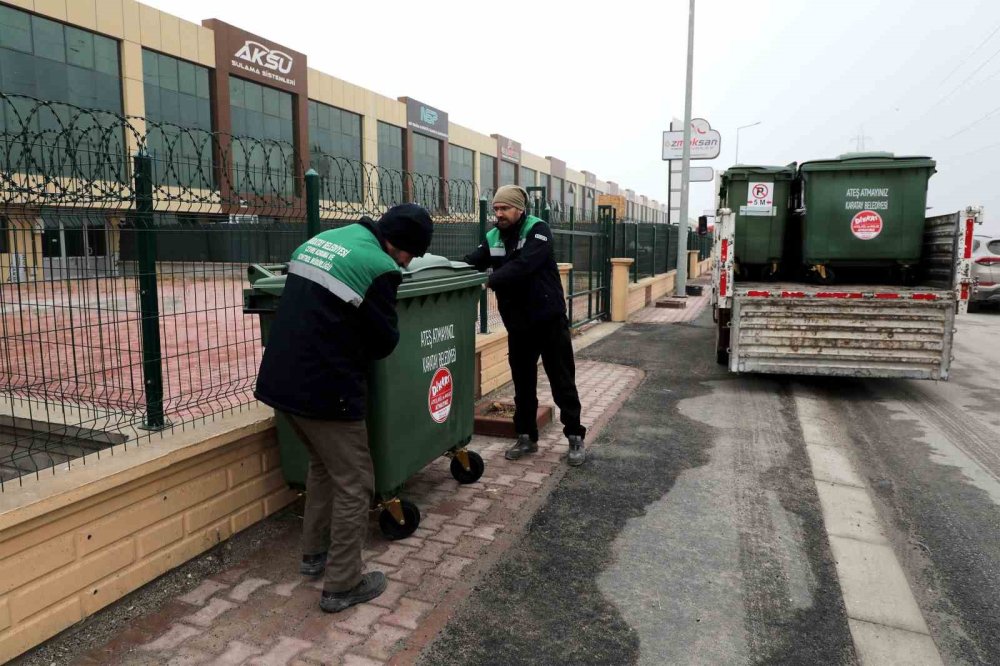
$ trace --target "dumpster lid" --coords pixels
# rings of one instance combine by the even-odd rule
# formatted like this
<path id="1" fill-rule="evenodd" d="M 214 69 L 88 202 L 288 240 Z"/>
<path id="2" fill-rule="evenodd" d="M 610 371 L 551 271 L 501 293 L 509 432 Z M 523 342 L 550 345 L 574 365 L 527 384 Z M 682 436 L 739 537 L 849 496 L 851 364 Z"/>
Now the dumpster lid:
<path id="1" fill-rule="evenodd" d="M 424 257 L 414 258 L 406 269 L 402 269 L 403 279 L 398 294 L 400 298 L 422 295 L 479 285 L 486 281 L 486 276 L 470 265 L 463 262 L 451 261 L 442 256 L 425 254 Z M 279 273 L 287 269 L 287 265 L 269 265 L 265 267 L 255 265 L 255 271 L 251 272 L 251 290 L 257 292 L 281 297 L 285 286 L 287 275 Z"/>
<path id="2" fill-rule="evenodd" d="M 785 166 L 751 165 L 736 164 L 725 171 L 722 176 L 726 180 L 739 180 L 748 179 L 753 176 L 770 176 L 777 180 L 792 180 L 796 173 L 797 163 L 793 162 Z"/>
<path id="3" fill-rule="evenodd" d="M 404 282 L 410 282 L 454 276 L 475 271 L 474 267 L 463 262 L 452 261 L 440 255 L 426 254 L 422 257 L 417 257 L 412 260 L 407 268 L 402 269 Z"/>
<path id="4" fill-rule="evenodd" d="M 462 289 L 477 288 L 486 281 L 486 275 L 468 264 L 451 260 L 437 255 L 426 254 L 422 257 L 413 259 L 408 267 L 403 270 L 403 280 L 398 292 L 398 299 L 403 299 L 440 293 Z"/>
<path id="5" fill-rule="evenodd" d="M 896 156 L 890 152 L 856 152 L 843 154 L 834 159 L 813 160 L 805 162 L 800 166 L 800 171 L 847 171 L 861 169 L 895 169 L 928 168 L 933 170 L 937 164 L 932 158 L 925 156 Z"/>

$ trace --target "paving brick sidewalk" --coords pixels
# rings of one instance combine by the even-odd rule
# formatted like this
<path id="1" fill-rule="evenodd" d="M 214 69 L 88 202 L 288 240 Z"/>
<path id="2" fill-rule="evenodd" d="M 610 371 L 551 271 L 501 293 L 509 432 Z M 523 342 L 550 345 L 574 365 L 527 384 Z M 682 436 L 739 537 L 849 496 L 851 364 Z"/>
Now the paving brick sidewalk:
<path id="1" fill-rule="evenodd" d="M 437 460 L 412 478 L 401 495 L 415 501 L 423 513 L 419 529 L 410 538 L 396 542 L 385 541 L 372 521 L 365 558 L 366 568 L 384 570 L 390 579 L 386 593 L 372 601 L 333 616 L 318 610 L 320 584 L 296 573 L 300 555 L 297 530 L 266 545 L 252 558 L 203 581 L 197 588 L 168 602 L 160 610 L 140 618 L 114 640 L 76 660 L 83 664 L 139 664 L 180 666 L 253 664 L 257 665 L 380 664 L 394 657 L 404 663 L 430 638 L 485 568 L 484 559 L 500 550 L 526 515 L 548 490 L 547 481 L 565 465 L 566 445 L 558 423 L 542 432 L 538 454 L 513 463 L 502 458 L 510 440 L 475 437 L 469 448 L 479 451 L 487 463 L 483 478 L 475 484 L 460 486 L 450 475 L 447 459 Z M 605 423 L 642 376 L 638 369 L 584 360 L 577 365 L 584 424 Z M 548 385 L 540 371 L 539 396 L 552 403 Z"/>
<path id="2" fill-rule="evenodd" d="M 708 305 L 711 295 L 711 286 L 705 282 L 705 289 L 702 296 L 687 297 L 687 308 L 659 308 L 654 305 L 649 306 L 633 314 L 628 319 L 629 323 L 674 323 L 690 321 L 696 318 L 703 308 Z"/>

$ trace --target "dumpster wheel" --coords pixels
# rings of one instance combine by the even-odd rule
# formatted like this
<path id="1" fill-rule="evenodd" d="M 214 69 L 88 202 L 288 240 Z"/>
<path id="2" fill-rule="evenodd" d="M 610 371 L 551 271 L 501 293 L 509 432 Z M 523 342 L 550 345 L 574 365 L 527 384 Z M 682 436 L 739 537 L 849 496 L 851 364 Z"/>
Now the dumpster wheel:
<path id="1" fill-rule="evenodd" d="M 386 539 L 395 540 L 403 539 L 412 535 L 419 525 L 420 519 L 420 512 L 417 506 L 411 501 L 395 498 L 382 502 L 382 510 L 379 515 L 379 526 Z"/>
<path id="2" fill-rule="evenodd" d="M 485 464 L 481 456 L 474 451 L 469 451 L 465 449 L 460 449 L 453 454 L 451 459 L 450 468 L 451 474 L 459 483 L 466 484 L 474 483 L 479 480 L 484 472 Z"/>

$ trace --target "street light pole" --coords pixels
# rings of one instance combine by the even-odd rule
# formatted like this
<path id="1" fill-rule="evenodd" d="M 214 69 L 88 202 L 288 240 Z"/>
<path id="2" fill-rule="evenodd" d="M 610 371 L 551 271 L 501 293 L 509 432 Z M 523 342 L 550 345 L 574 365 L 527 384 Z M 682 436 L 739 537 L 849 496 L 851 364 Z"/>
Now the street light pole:
<path id="1" fill-rule="evenodd" d="M 689 205 L 691 137 L 692 93 L 695 11 L 695 0 L 690 0 L 689 12 L 688 40 L 683 148 L 682 157 L 680 216 L 678 228 L 677 263 L 675 279 L 675 296 L 679 298 L 686 298 L 687 265 L 688 259 L 687 251 L 688 243 L 689 223 L 688 219 Z"/>
<path id="2" fill-rule="evenodd" d="M 734 164 L 739 164 L 738 156 L 739 152 L 739 132 L 743 129 L 755 126 L 761 124 L 762 121 L 757 121 L 747 125 L 741 126 L 736 129 L 736 152 Z"/>

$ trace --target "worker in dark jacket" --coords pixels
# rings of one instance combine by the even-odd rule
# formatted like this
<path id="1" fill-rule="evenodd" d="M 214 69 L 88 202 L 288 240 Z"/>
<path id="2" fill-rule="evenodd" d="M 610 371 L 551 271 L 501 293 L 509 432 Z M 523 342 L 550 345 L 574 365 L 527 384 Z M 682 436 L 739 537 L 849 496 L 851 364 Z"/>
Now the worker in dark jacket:
<path id="1" fill-rule="evenodd" d="M 389 209 L 376 224 L 365 216 L 359 223 L 320 233 L 295 250 L 289 263 L 288 276 L 260 366 L 255 396 L 285 415 L 309 453 L 301 573 L 311 575 L 326 573 L 319 607 L 333 613 L 378 596 L 387 586 L 383 572 L 362 573 L 362 550 L 374 488 L 374 478 L 365 422 L 366 376 L 370 362 L 390 355 L 399 341 L 396 295 L 401 279 L 400 267 L 406 267 L 414 256 L 423 256 L 431 242 L 432 224 L 428 211 L 416 204 L 404 204 Z"/>
<path id="2" fill-rule="evenodd" d="M 569 444 L 568 463 L 575 466 L 583 463 L 586 456 L 584 441 L 586 430 L 581 424 L 581 407 L 575 382 L 574 355 L 565 304 L 565 297 L 554 256 L 552 231 L 543 220 L 527 214 L 528 196 L 524 188 L 507 184 L 498 189 L 493 199 L 493 208 L 496 219 L 495 227 L 488 232 L 484 243 L 464 259 L 480 270 L 493 269 L 486 286 L 495 291 L 498 307 L 508 334 L 508 358 L 515 389 L 515 426 L 518 436 L 516 443 L 504 453 L 511 461 L 537 451 L 537 362 L 541 357 Z"/>

